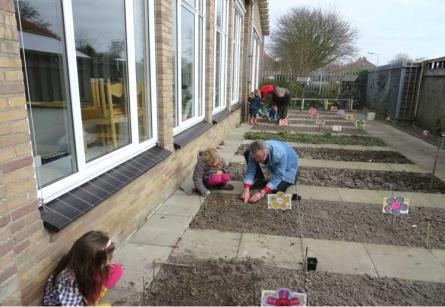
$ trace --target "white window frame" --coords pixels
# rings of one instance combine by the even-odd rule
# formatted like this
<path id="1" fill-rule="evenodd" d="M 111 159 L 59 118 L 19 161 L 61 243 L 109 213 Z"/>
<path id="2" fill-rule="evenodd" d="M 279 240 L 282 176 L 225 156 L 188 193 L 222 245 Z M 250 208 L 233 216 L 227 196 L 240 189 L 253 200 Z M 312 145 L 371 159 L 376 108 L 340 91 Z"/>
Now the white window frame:
<path id="1" fill-rule="evenodd" d="M 253 25 L 252 30 L 251 53 L 251 77 L 250 75 L 251 82 L 251 86 L 250 91 L 253 91 L 258 88 L 259 82 L 259 76 L 260 60 L 262 44 L 263 43 L 259 34 L 255 27 Z"/>
<path id="2" fill-rule="evenodd" d="M 240 71 L 242 58 L 241 57 L 241 45 L 242 41 L 241 39 L 242 35 L 243 25 L 244 16 L 246 11 L 243 5 L 239 0 L 235 0 L 235 5 L 233 21 L 233 50 L 232 55 L 233 59 L 232 61 L 233 81 L 231 97 L 231 105 L 237 104 L 239 102 L 240 90 Z"/>
<path id="3" fill-rule="evenodd" d="M 174 0 L 176 3 L 176 16 L 172 16 L 176 19 L 176 46 L 173 46 L 175 51 L 175 65 L 176 69 L 175 74 L 175 81 L 176 85 L 175 90 L 175 126 L 172 131 L 174 135 L 178 134 L 188 129 L 204 120 L 205 108 L 205 47 L 206 27 L 205 23 L 206 19 L 205 13 L 206 1 L 195 0 L 195 7 L 192 7 L 187 1 L 181 0 Z M 181 23 L 182 19 L 181 12 L 182 7 L 186 9 L 194 15 L 194 26 L 195 30 L 194 37 L 194 42 L 195 46 L 194 51 L 194 87 L 194 113 L 192 117 L 182 122 L 182 75 L 181 71 L 182 67 L 181 58 Z M 199 29 L 199 22 L 203 22 L 202 33 L 203 43 L 200 50 L 200 45 L 199 40 L 200 36 Z M 202 82 L 201 96 L 198 94 L 199 88 L 199 82 Z M 199 56 L 202 56 L 202 67 L 200 67 L 199 60 L 200 60 Z M 202 111 L 202 115 L 199 115 L 200 106 Z"/>
<path id="4" fill-rule="evenodd" d="M 46 203 L 96 177 L 156 145 L 157 139 L 157 115 L 156 86 L 155 49 L 154 18 L 154 1 L 147 1 L 146 7 L 148 11 L 148 22 L 149 62 L 150 68 L 147 72 L 150 76 L 150 90 L 152 133 L 152 138 L 139 143 L 139 136 L 137 106 L 137 98 L 135 65 L 133 4 L 133 0 L 124 0 L 125 10 L 126 36 L 129 91 L 129 107 L 131 135 L 131 143 L 123 147 L 113 151 L 90 162 L 86 162 L 83 134 L 83 127 L 79 91 L 75 42 L 74 24 L 71 0 L 62 0 L 62 10 L 66 42 L 69 84 L 69 94 L 71 98 L 71 102 L 77 163 L 77 172 L 38 190 L 38 197 Z"/>
<path id="5" fill-rule="evenodd" d="M 228 0 L 223 0 L 223 10 L 222 14 L 221 29 L 217 25 L 217 6 L 215 3 L 214 21 L 215 19 L 214 28 L 215 26 L 214 39 L 214 73 L 213 71 L 214 76 L 213 89 L 214 89 L 213 100 L 213 108 L 212 115 L 216 114 L 222 111 L 226 108 L 227 88 L 227 42 L 228 24 L 227 20 L 228 6 Z M 220 91 L 219 96 L 221 100 L 221 105 L 218 107 L 216 107 L 216 48 L 216 42 L 217 32 L 219 32 L 221 36 L 222 40 L 220 56 L 220 65 L 219 69 L 220 77 Z"/>

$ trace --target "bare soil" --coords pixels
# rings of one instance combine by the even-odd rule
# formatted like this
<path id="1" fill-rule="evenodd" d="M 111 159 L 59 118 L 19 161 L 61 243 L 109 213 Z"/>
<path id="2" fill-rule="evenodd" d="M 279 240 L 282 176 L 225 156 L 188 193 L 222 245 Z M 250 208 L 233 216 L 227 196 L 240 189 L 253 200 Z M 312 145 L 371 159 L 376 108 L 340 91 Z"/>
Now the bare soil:
<path id="1" fill-rule="evenodd" d="M 330 133 L 320 134 L 297 133 L 279 132 L 258 132 L 253 131 L 244 133 L 244 138 L 247 139 L 254 140 L 261 139 L 265 140 L 270 139 L 276 139 L 289 142 L 303 143 L 318 144 L 327 144 L 350 145 L 373 146 L 386 146 L 384 142 L 380 139 L 375 137 L 368 136 L 348 135 L 334 135 Z"/>
<path id="2" fill-rule="evenodd" d="M 412 162 L 404 156 L 397 152 L 393 151 L 374 151 L 368 150 L 364 151 L 360 150 L 333 149 L 329 148 L 319 148 L 299 147 L 298 149 L 294 147 L 300 158 L 307 159 L 327 160 L 336 161 L 345 161 L 383 163 L 406 164 L 412 164 Z M 249 147 L 249 143 L 240 145 L 235 154 L 242 155 Z"/>
<path id="3" fill-rule="evenodd" d="M 261 124 L 252 127 L 252 130 L 257 131 L 255 130 L 264 131 L 281 131 L 304 132 L 310 132 L 329 133 L 329 132 L 333 133 L 332 128 L 328 126 L 324 128 L 305 126 L 291 126 L 293 125 L 285 126 L 281 126 L 270 124 L 271 125 L 265 124 Z M 344 135 L 346 134 L 353 135 L 369 135 L 365 130 L 352 127 L 346 128 L 348 127 L 343 127 L 343 129 L 340 133 Z"/>
<path id="4" fill-rule="evenodd" d="M 298 170 L 298 184 L 329 187 L 361 189 L 378 190 L 386 190 L 430 193 L 445 193 L 445 182 L 429 174 L 409 172 L 384 171 L 368 170 L 344 169 L 328 168 L 300 167 Z M 242 180 L 245 169 L 245 164 L 237 163 L 230 163 L 229 170 L 233 180 Z"/>
<path id="5" fill-rule="evenodd" d="M 274 289 L 285 287 L 295 291 L 308 293 L 308 305 L 445 305 L 445 284 L 437 283 L 410 281 L 391 278 L 381 278 L 364 275 L 350 275 L 321 272 L 307 272 L 266 266 L 261 261 L 255 260 L 238 261 L 179 259 L 172 259 L 172 262 L 188 265 L 189 266 L 163 265 L 155 279 L 145 291 L 143 296 L 142 305 L 222 306 L 237 305 L 245 306 L 250 305 L 256 306 L 260 305 L 261 291 L 265 289 Z"/>
<path id="6" fill-rule="evenodd" d="M 299 203 L 293 201 L 293 209 L 284 211 L 267 209 L 267 199 L 255 204 L 244 204 L 237 195 L 215 194 L 210 195 L 190 224 L 190 228 L 209 229 L 224 231 L 254 233 L 332 240 L 417 247 L 424 247 L 427 230 L 426 218 L 430 218 L 433 229 L 432 247 L 436 249 L 445 249 L 445 210 L 436 208 L 412 207 L 409 214 L 398 216 L 392 221 L 390 215 L 382 213 L 382 206 L 375 204 L 364 204 L 315 200 L 303 200 Z"/>

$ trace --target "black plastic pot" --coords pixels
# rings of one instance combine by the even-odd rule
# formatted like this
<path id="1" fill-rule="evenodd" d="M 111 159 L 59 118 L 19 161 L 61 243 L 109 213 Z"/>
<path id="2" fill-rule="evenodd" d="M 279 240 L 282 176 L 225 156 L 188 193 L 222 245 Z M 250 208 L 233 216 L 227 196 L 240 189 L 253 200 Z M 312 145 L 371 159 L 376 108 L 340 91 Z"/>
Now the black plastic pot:
<path id="1" fill-rule="evenodd" d="M 315 271 L 317 266 L 318 261 L 316 257 L 308 257 L 307 260 L 307 270 L 310 271 Z"/>

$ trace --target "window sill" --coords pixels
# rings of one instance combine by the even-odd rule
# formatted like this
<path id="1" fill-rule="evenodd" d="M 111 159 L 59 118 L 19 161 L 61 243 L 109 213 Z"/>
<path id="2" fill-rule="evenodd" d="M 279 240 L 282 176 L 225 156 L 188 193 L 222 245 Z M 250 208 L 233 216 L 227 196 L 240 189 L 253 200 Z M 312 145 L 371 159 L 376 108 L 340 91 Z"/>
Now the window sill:
<path id="1" fill-rule="evenodd" d="M 237 103 L 232 105 L 231 108 L 231 112 L 235 112 L 237 110 L 241 108 L 241 104 L 242 103 L 238 102 Z"/>
<path id="2" fill-rule="evenodd" d="M 213 123 L 214 124 L 220 123 L 221 122 L 232 113 L 227 109 L 224 110 L 216 114 L 212 117 Z"/>
<path id="3" fill-rule="evenodd" d="M 40 213 L 46 229 L 57 232 L 67 226 L 75 220 L 110 197 L 128 184 L 165 159 L 172 153 L 158 146 L 156 146 L 148 150 L 121 164 L 93 179 L 47 203 L 40 207 Z"/>
<path id="4" fill-rule="evenodd" d="M 185 145 L 189 143 L 208 130 L 212 127 L 212 125 L 205 121 L 203 121 L 186 130 L 174 136 L 174 147 L 177 149 L 183 148 Z"/>

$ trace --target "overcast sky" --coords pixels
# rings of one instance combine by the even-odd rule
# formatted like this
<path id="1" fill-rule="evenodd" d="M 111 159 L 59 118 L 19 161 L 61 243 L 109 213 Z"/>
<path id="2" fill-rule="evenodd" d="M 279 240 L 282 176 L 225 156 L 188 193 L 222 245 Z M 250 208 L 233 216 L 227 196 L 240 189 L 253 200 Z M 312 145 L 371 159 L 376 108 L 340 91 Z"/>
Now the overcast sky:
<path id="1" fill-rule="evenodd" d="M 378 55 L 368 54 L 368 52 L 379 54 L 379 65 L 385 64 L 401 52 L 412 58 L 432 58 L 445 56 L 445 0 L 375 0 L 371 1 L 355 0 L 269 0 L 270 18 L 272 32 L 277 18 L 287 12 L 290 8 L 304 6 L 311 8 L 323 8 L 335 10 L 358 31 L 359 37 L 355 45 L 359 50 L 357 56 L 365 56 L 376 65 Z"/>

